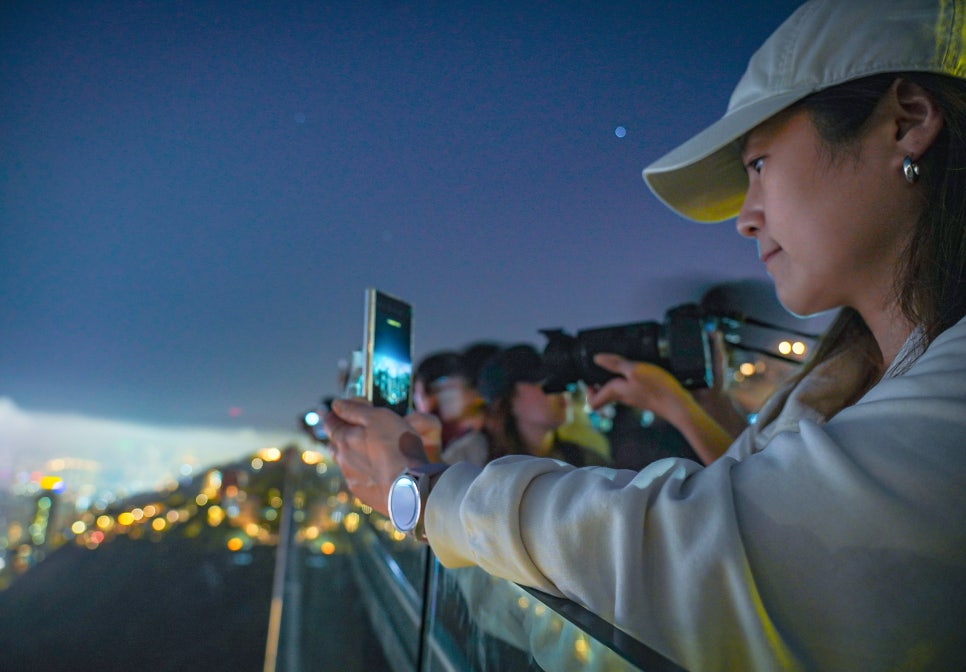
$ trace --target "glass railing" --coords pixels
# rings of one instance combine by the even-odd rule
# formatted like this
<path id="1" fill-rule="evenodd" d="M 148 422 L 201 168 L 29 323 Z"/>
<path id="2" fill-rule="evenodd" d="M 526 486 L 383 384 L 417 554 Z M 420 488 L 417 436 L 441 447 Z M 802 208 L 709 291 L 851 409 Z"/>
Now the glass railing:
<path id="1" fill-rule="evenodd" d="M 327 536 L 336 552 L 320 556 L 318 538 L 307 540 L 304 526 L 292 525 L 289 551 L 281 538 L 277 557 L 284 566 L 276 576 L 274 605 L 282 604 L 277 638 L 269 632 L 265 672 L 307 669 L 389 669 L 397 671 L 440 672 L 475 670 L 680 670 L 678 666 L 620 630 L 572 602 L 496 578 L 476 568 L 447 569 L 441 565 L 428 547 L 398 533 L 384 517 L 351 501 L 340 510 L 330 511 L 327 517 L 340 523 Z M 355 641 L 367 641 L 365 651 L 339 652 L 336 666 L 333 645 L 320 645 L 315 638 L 333 641 L 336 647 Z M 285 529 L 284 515 L 298 516 L 297 498 L 285 497 L 294 504 L 283 509 L 280 529 Z M 303 521 L 318 520 L 318 516 L 303 516 Z"/>

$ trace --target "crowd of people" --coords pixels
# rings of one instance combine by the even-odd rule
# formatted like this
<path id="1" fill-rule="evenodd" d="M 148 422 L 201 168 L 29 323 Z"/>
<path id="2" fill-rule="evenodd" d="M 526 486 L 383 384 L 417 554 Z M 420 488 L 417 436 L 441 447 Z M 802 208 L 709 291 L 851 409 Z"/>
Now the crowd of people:
<path id="1" fill-rule="evenodd" d="M 710 463 L 720 454 L 689 443 L 687 424 L 678 428 L 648 408 L 633 407 L 619 402 L 591 404 L 597 390 L 579 380 L 561 392 L 546 391 L 543 384 L 550 376 L 543 355 L 529 343 L 503 345 L 493 342 L 477 342 L 462 348 L 433 352 L 419 360 L 413 374 L 413 412 L 436 419 L 438 424 L 423 421 L 421 435 L 429 458 L 450 465 L 465 461 L 481 467 L 494 460 L 511 454 L 553 458 L 577 466 L 607 466 L 638 469 L 663 457 L 681 457 Z M 746 426 L 748 416 L 758 409 L 740 407 L 723 383 L 726 354 L 722 339 L 713 339 L 716 365 L 713 385 L 706 389 L 687 391 L 674 377 L 656 365 L 652 367 L 655 383 L 683 404 L 689 401 L 705 411 L 723 437 L 721 443 L 730 443 Z"/>

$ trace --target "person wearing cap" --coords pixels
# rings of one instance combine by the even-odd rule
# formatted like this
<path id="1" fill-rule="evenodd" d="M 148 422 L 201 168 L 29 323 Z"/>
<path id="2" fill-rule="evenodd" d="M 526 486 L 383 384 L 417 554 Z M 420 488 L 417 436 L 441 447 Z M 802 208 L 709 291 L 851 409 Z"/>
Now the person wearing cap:
<path id="1" fill-rule="evenodd" d="M 529 455 L 554 458 L 577 466 L 605 465 L 607 460 L 596 451 L 577 442 L 562 439 L 556 431 L 567 421 L 568 411 L 565 393 L 546 393 L 540 385 L 546 377 L 541 356 L 530 344 L 517 344 L 500 351 L 485 363 L 481 369 L 478 382 L 478 389 L 487 406 L 484 432 L 489 448 L 487 462 L 507 455 Z"/>
<path id="2" fill-rule="evenodd" d="M 346 400 L 335 404 L 326 422 L 348 483 L 357 495 L 427 541 L 444 566 L 478 565 L 492 574 L 577 601 L 689 670 L 798 669 L 810 670 L 959 669 L 963 666 L 962 624 L 966 618 L 966 142 L 966 0 L 812 0 L 796 10 L 753 55 L 723 118 L 644 170 L 645 182 L 660 199 L 686 218 L 711 222 L 737 217 L 738 233 L 754 240 L 785 308 L 801 315 L 842 308 L 798 379 L 774 396 L 722 457 L 705 467 L 684 459 L 663 459 L 635 472 L 596 467 L 578 469 L 545 459 L 509 455 L 480 469 L 464 463 L 425 475 L 416 435 L 393 413 Z M 609 360 L 619 376 L 597 392 L 632 404 L 642 391 L 635 362 Z M 412 521 L 401 520 L 394 482 L 417 478 L 426 503 Z"/>

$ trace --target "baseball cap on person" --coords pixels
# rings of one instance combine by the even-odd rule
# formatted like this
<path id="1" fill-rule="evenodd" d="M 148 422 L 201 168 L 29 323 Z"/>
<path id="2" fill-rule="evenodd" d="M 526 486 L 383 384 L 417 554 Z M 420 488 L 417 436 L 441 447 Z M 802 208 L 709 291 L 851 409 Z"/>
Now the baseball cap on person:
<path id="1" fill-rule="evenodd" d="M 509 395 L 518 382 L 540 383 L 546 376 L 542 358 L 532 346 L 523 344 L 508 347 L 491 357 L 481 368 L 478 380 L 478 392 L 487 404 L 491 404 L 498 399 Z"/>
<path id="2" fill-rule="evenodd" d="M 966 79 L 966 0 L 811 0 L 794 12 L 766 41 L 751 58 L 745 73 L 732 94 L 725 116 L 643 170 L 643 178 L 657 197 L 678 214 L 698 222 L 718 222 L 738 215 L 748 184 L 737 140 L 763 122 L 808 95 L 851 80 L 881 73 L 923 71 Z"/>

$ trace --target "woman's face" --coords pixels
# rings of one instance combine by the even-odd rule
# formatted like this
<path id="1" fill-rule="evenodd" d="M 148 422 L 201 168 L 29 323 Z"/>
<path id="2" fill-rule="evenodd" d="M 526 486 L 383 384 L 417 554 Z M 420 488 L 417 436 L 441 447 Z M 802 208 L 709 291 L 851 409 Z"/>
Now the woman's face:
<path id="1" fill-rule="evenodd" d="M 749 177 L 749 188 L 737 224 L 740 234 L 757 240 L 759 256 L 774 280 L 779 300 L 793 313 L 807 315 L 843 306 L 851 306 L 867 317 L 867 311 L 887 310 L 901 251 L 910 235 L 918 210 L 911 190 L 901 177 L 901 157 L 895 158 L 895 126 L 877 109 L 863 138 L 855 148 L 844 149 L 835 159 L 830 157 L 805 109 L 780 114 L 749 133 L 742 155 Z"/>
<path id="2" fill-rule="evenodd" d="M 512 402 L 512 412 L 518 424 L 540 427 L 549 432 L 566 422 L 566 400 L 563 394 L 548 394 L 543 391 L 540 385 L 536 383 L 518 382 L 515 386 Z"/>

